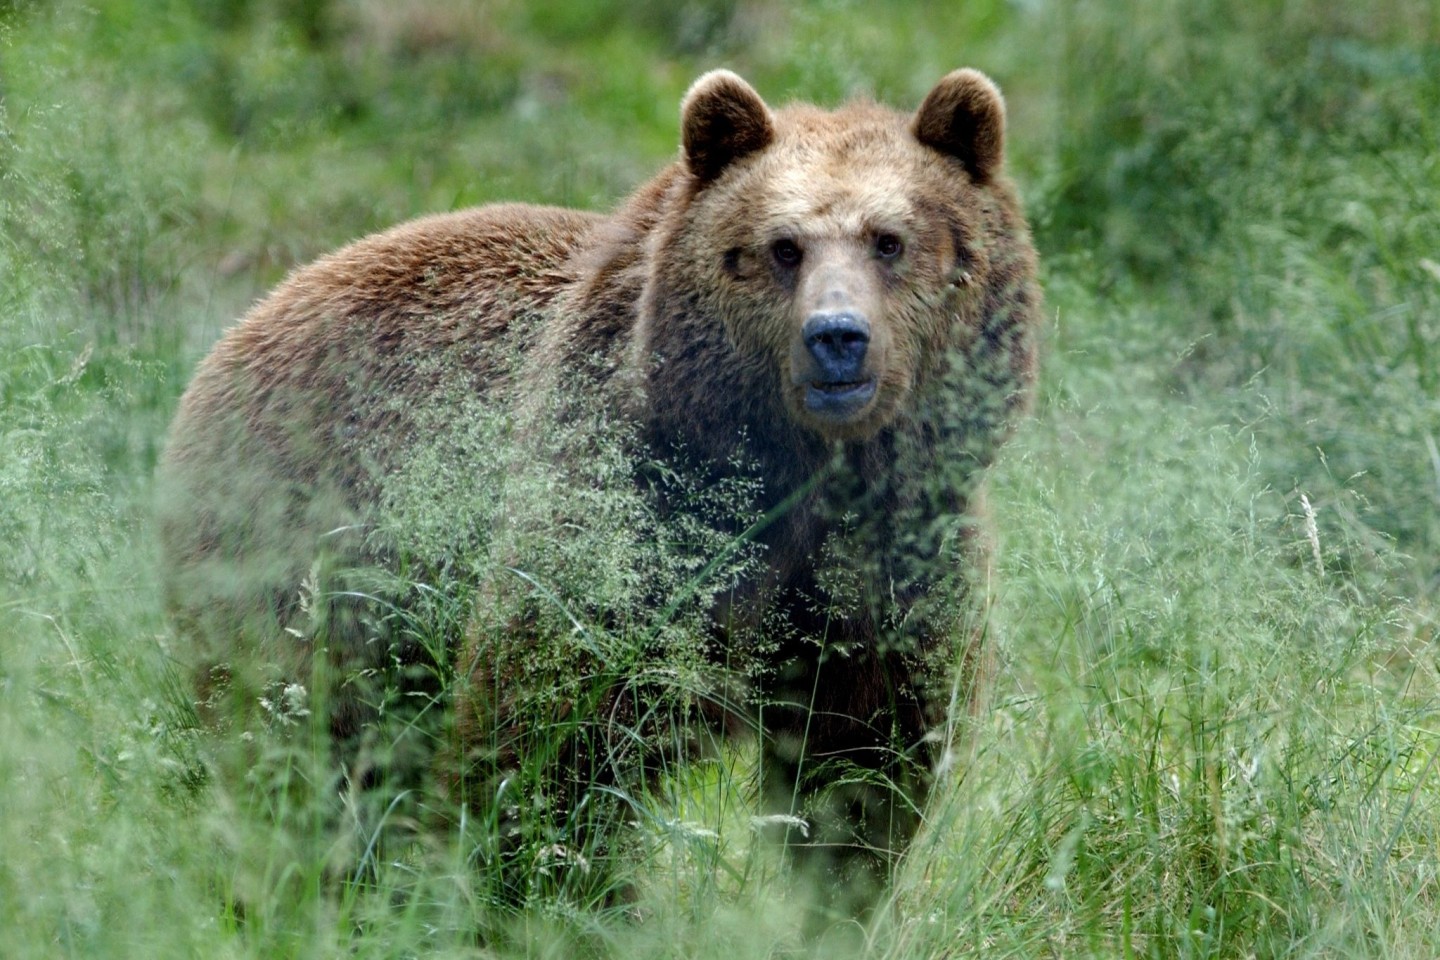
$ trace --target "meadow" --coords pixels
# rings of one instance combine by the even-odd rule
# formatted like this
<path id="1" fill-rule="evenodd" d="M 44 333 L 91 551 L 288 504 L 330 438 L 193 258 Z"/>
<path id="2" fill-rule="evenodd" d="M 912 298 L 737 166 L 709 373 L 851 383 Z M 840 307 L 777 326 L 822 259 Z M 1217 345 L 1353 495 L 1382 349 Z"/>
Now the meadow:
<path id="1" fill-rule="evenodd" d="M 55 957 L 790 957 L 850 950 L 874 957 L 1440 957 L 1440 185 L 1440 5 L 1424 0 L 1337 5 L 1315 0 L 874 0 L 625 2 L 381 0 L 0 0 L 0 956 Z M 991 632 L 1002 654 L 994 707 L 974 731 L 974 755 L 950 773 L 876 923 L 810 942 L 799 936 L 800 892 L 753 836 L 744 747 L 678 775 L 636 828 L 639 900 L 611 909 L 540 891 L 519 903 L 493 898 L 471 847 L 443 836 L 421 855 L 387 857 L 337 883 L 327 822 L 288 831 L 314 813 L 299 798 L 257 819 L 233 791 L 202 776 L 199 735 L 159 597 L 151 479 L 170 416 L 196 362 L 246 306 L 293 268 L 349 240 L 419 214 L 509 198 L 606 210 L 675 154 L 678 98 L 699 72 L 723 64 L 771 98 L 835 103 L 857 93 L 909 108 L 950 68 L 975 65 L 998 80 L 1009 101 L 1009 157 L 1042 253 L 1047 319 L 1037 403 L 991 476 L 998 554 Z"/>

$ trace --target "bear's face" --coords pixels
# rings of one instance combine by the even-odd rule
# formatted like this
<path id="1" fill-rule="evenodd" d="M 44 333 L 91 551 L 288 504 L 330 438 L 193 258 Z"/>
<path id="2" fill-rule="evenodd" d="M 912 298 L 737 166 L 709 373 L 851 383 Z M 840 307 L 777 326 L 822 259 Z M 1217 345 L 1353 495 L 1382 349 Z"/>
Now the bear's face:
<path id="1" fill-rule="evenodd" d="M 699 293 L 701 314 L 720 319 L 728 345 L 750 366 L 762 365 L 791 418 L 829 439 L 865 439 L 888 424 L 941 354 L 964 343 L 986 263 L 980 219 L 985 185 L 999 168 L 1003 106 L 992 84 L 972 71 L 957 71 L 939 85 L 913 119 L 874 105 L 852 105 L 834 113 L 798 106 L 772 113 L 739 77 L 719 71 L 700 78 L 683 107 L 686 158 L 696 189 L 666 258 L 692 274 L 685 286 Z"/>

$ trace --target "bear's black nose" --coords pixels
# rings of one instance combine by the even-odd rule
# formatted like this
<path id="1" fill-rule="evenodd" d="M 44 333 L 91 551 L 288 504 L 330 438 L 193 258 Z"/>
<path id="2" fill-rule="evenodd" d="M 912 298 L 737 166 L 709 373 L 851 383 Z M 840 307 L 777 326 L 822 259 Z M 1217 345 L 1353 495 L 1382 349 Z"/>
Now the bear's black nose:
<path id="1" fill-rule="evenodd" d="M 851 312 L 816 312 L 807 319 L 802 329 L 803 341 L 818 365 L 821 382 L 840 384 L 855 382 L 865 378 L 862 372 L 870 339 L 869 323 L 862 317 Z"/>

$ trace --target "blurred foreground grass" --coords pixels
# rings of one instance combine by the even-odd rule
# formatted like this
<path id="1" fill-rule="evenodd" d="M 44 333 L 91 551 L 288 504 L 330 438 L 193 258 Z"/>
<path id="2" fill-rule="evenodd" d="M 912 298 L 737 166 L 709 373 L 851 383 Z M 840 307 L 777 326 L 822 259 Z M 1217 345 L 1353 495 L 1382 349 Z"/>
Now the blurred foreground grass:
<path id="1" fill-rule="evenodd" d="M 90 1 L 87 5 L 0 2 L 0 851 L 0 950 L 6 957 L 546 955 L 762 956 L 801 953 L 792 906 L 753 854 L 727 766 L 699 769 L 667 832 L 656 829 L 641 922 L 553 903 L 510 914 L 487 904 L 464 857 L 391 864 L 370 883 L 336 888 L 324 879 L 325 837 L 295 847 L 238 814 L 222 789 L 194 787 L 184 708 L 154 583 L 148 480 L 173 406 L 194 363 L 247 303 L 292 267 L 354 237 L 416 214 L 502 198 L 607 208 L 673 154 L 678 96 L 703 68 L 731 65 L 769 97 L 835 101 L 857 91 L 910 106 L 950 67 L 973 64 L 995 75 L 1011 100 L 1011 162 L 1027 196 L 1045 262 L 1051 324 L 1037 409 L 996 472 L 992 499 L 1002 542 L 994 628 L 1007 655 L 996 706 L 897 884 L 893 921 L 873 932 L 867 949 L 883 956 L 1440 956 L 1435 603 L 1440 543 L 1440 6 L 1395 0 L 1350 9 L 1308 0 L 1031 3 L 450 3 Z"/>

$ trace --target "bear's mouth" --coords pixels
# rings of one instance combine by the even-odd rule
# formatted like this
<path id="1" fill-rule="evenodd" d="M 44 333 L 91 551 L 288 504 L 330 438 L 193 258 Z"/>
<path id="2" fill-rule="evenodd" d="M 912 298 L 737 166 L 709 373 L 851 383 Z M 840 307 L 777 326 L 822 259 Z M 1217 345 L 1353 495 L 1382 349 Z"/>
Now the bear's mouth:
<path id="1" fill-rule="evenodd" d="M 847 381 L 830 381 L 814 380 L 807 384 L 804 403 L 808 412 L 829 420 L 843 421 L 853 418 L 863 410 L 874 396 L 876 391 L 876 382 L 873 377 L 865 380 Z"/>

